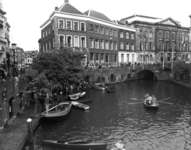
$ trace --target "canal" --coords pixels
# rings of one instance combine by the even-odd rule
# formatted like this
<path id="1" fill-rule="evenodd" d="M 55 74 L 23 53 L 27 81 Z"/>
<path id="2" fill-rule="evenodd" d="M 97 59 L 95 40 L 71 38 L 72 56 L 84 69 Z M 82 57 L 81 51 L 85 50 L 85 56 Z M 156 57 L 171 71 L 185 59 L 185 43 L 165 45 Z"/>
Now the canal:
<path id="1" fill-rule="evenodd" d="M 41 124 L 34 134 L 34 149 L 49 150 L 58 150 L 54 147 L 48 147 L 41 144 L 41 140 L 45 139 L 56 140 L 61 139 L 66 140 L 91 139 L 98 141 L 103 141 L 108 143 L 108 149 L 114 148 L 115 143 L 120 139 L 123 138 L 126 146 L 126 150 L 141 150 L 145 149 L 150 150 L 176 150 L 191 149 L 191 127 L 189 123 L 191 111 L 191 94 L 190 90 L 178 86 L 171 83 L 165 82 L 142 80 L 140 81 L 135 81 L 111 85 L 109 86 L 115 89 L 115 93 L 107 93 L 103 91 L 93 90 L 89 91 L 85 98 L 93 100 L 92 102 L 87 104 L 91 107 L 88 111 L 85 111 L 73 108 L 70 114 L 64 121 L 50 124 L 42 123 Z M 164 101 L 173 104 L 160 103 L 160 106 L 158 110 L 149 110 L 143 107 L 142 103 L 137 103 L 138 99 L 142 99 L 145 93 L 154 94 L 159 101 L 170 96 L 171 99 Z M 136 104 L 128 104 L 130 103 L 134 103 Z"/>

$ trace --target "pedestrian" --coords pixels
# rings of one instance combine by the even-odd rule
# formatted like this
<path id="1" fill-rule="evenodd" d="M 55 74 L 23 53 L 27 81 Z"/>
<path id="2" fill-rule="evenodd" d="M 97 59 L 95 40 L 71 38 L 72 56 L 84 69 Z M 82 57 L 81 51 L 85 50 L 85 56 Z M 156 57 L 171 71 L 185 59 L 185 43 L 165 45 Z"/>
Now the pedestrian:
<path id="1" fill-rule="evenodd" d="M 49 104 L 50 106 L 49 101 L 49 96 L 47 92 L 45 99 L 45 104 L 46 112 L 49 108 Z"/>

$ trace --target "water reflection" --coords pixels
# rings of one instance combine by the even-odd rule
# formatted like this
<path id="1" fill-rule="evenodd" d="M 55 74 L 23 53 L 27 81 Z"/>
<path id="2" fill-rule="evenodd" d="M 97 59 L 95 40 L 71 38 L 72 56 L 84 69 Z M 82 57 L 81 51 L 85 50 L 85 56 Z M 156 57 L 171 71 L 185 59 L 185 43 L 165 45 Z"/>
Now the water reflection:
<path id="1" fill-rule="evenodd" d="M 174 150 L 191 149 L 191 138 L 190 136 L 191 128 L 189 123 L 191 110 L 191 94 L 189 90 L 177 86 L 170 83 L 160 82 L 155 83 L 150 81 L 134 81 L 136 82 L 131 82 L 113 85 L 111 87 L 117 91 L 114 93 L 106 93 L 101 91 L 93 90 L 89 92 L 86 98 L 92 99 L 92 103 L 87 103 L 90 107 L 89 111 L 87 112 L 77 109 L 73 109 L 67 119 L 61 122 L 50 124 L 44 123 L 40 125 L 34 136 L 34 149 L 51 150 L 56 150 L 56 148 L 48 147 L 41 145 L 41 140 L 46 139 L 56 140 L 61 139 L 66 140 L 89 139 L 93 139 L 96 141 L 103 141 L 108 143 L 108 149 L 113 148 L 118 139 L 124 138 L 126 147 L 127 150 L 141 150 L 145 149 L 152 150 Z M 172 98 L 166 101 L 174 104 L 171 105 L 160 103 L 160 108 L 157 110 L 150 110 L 143 107 L 143 104 L 137 104 L 129 105 L 130 102 L 136 102 L 136 100 L 131 100 L 131 98 L 143 99 L 145 93 L 153 94 L 160 100 L 170 96 Z"/>

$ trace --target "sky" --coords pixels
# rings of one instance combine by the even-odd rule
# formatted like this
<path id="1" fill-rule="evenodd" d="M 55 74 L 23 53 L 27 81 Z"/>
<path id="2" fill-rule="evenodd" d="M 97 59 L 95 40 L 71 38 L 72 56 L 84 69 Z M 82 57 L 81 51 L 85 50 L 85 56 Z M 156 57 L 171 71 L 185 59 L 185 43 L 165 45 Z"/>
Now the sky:
<path id="1" fill-rule="evenodd" d="M 107 16 L 112 20 L 119 20 L 126 17 L 136 14 L 162 18 L 164 19 L 170 17 L 180 22 L 182 26 L 190 27 L 190 21 L 189 16 L 191 13 L 191 0 L 181 0 L 183 1 L 177 0 L 69 0 L 69 3 L 75 7 L 82 12 L 91 9 L 103 13 Z M 39 50 L 38 41 L 40 38 L 40 30 L 41 32 L 40 26 L 48 19 L 50 15 L 54 10 L 55 7 L 59 7 L 64 4 L 65 0 L 1 0 L 3 4 L 3 10 L 7 13 L 6 16 L 11 27 L 10 30 L 10 39 L 11 43 L 16 43 L 20 47 L 24 49 L 24 51 L 31 50 Z"/>

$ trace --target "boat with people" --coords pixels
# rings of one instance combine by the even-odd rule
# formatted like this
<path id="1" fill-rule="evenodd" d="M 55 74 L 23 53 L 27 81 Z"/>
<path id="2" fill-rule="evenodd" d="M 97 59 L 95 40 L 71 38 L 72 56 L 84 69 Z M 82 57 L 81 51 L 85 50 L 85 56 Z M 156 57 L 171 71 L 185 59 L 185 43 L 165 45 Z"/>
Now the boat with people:
<path id="1" fill-rule="evenodd" d="M 104 91 L 107 89 L 107 86 L 104 85 L 104 83 L 95 83 L 93 87 L 95 88 L 93 89 L 96 89 Z"/>
<path id="2" fill-rule="evenodd" d="M 159 108 L 159 104 L 154 95 L 152 96 L 151 96 L 148 94 L 147 94 L 144 96 L 145 98 L 143 103 L 144 107 L 149 108 L 156 108 L 154 109 Z"/>
<path id="3" fill-rule="evenodd" d="M 42 143 L 43 144 L 50 146 L 57 147 L 70 150 L 70 149 L 73 150 L 91 150 L 89 149 L 94 150 L 105 150 L 107 147 L 107 143 L 99 142 L 95 142 L 91 140 L 81 140 L 71 141 L 53 140 L 43 140 Z"/>
<path id="4" fill-rule="evenodd" d="M 49 121 L 59 121 L 64 119 L 69 113 L 72 107 L 72 103 L 68 101 L 64 102 L 63 102 L 51 108 L 46 111 L 41 113 L 42 119 L 42 120 Z"/>
<path id="5" fill-rule="evenodd" d="M 89 108 L 89 106 L 85 104 L 75 101 L 72 101 L 72 104 L 74 107 L 86 110 L 90 109 Z"/>

